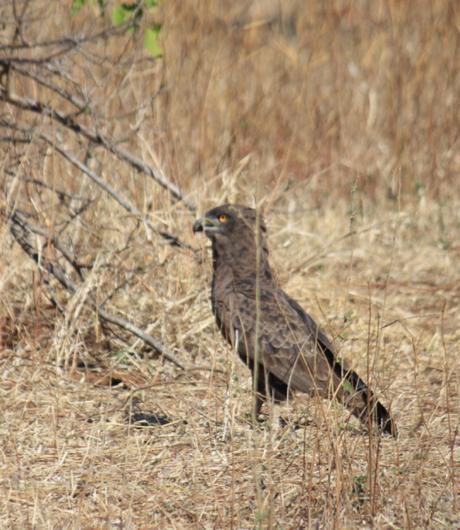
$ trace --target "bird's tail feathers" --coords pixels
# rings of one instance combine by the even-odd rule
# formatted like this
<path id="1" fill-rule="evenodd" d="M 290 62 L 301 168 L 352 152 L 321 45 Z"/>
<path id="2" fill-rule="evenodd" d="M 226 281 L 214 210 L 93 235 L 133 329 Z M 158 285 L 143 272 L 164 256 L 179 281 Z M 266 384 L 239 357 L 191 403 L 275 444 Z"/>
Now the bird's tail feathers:
<path id="1" fill-rule="evenodd" d="M 353 370 L 345 368 L 343 364 L 338 360 L 334 358 L 331 364 L 335 376 L 336 382 L 333 390 L 336 398 L 352 412 L 352 414 L 359 418 L 362 423 L 368 424 L 369 420 L 376 425 L 381 432 L 387 434 L 397 437 L 397 430 L 396 425 L 389 412 L 383 404 L 375 398 L 372 392 L 361 378 Z"/>

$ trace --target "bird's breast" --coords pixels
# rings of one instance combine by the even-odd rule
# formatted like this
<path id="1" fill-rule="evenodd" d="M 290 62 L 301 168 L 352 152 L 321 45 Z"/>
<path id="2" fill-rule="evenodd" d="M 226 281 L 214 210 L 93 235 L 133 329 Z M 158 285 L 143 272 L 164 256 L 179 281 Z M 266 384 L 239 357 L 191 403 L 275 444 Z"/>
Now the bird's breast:
<path id="1" fill-rule="evenodd" d="M 236 300 L 235 284 L 231 274 L 221 274 L 219 278 L 215 273 L 212 284 L 211 297 L 212 310 L 215 317 L 218 328 L 226 340 L 234 347 L 239 340 L 234 328 L 234 317 L 238 310 Z"/>

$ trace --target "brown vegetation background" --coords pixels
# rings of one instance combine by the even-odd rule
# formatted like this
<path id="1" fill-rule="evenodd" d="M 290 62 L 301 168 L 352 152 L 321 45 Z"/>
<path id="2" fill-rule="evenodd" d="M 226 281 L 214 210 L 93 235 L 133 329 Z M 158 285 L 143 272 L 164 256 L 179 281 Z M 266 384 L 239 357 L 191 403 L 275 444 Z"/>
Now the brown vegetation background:
<path id="1" fill-rule="evenodd" d="M 89 3 L 71 16 L 71 2 L 11 1 L 0 2 L 0 230 L 0 528 L 459 528 L 460 308 L 460 5 L 454 0 L 375 1 L 163 1 L 157 9 L 146 9 L 137 29 L 111 28 L 110 10 L 119 2 Z M 228 201 L 263 206 L 268 226 L 272 260 L 282 285 L 331 334 L 340 352 L 372 386 L 396 418 L 400 432 L 398 440 L 369 436 L 337 405 L 300 395 L 279 411 L 284 423 L 270 415 L 265 427 L 252 426 L 249 372 L 222 342 L 209 307 L 210 260 L 206 242 L 190 233 L 193 220 L 209 207 Z M 142 28 L 161 23 L 162 58 L 152 58 L 143 47 Z M 107 318 L 107 313 L 132 324 L 157 342 L 146 344 L 139 335 Z M 63 272 L 76 288 L 64 288 L 48 266 Z"/>

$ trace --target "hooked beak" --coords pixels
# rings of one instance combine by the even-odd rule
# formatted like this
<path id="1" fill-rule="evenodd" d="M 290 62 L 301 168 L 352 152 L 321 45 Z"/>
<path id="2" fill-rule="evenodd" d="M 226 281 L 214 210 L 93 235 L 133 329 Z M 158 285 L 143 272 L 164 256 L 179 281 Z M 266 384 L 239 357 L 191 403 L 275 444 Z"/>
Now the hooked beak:
<path id="1" fill-rule="evenodd" d="M 198 219 L 194 222 L 193 227 L 193 233 L 199 232 L 203 231 L 203 219 Z"/>
<path id="2" fill-rule="evenodd" d="M 214 232 L 218 231 L 220 227 L 219 222 L 215 219 L 207 217 L 203 217 L 195 221 L 193 225 L 193 233 L 199 232 L 203 232 L 207 233 Z"/>

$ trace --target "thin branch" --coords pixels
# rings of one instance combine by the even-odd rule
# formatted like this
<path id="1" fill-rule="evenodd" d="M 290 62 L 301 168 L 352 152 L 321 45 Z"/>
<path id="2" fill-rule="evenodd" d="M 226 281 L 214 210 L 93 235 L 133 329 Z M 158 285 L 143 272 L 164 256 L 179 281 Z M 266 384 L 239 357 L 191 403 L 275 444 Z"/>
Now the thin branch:
<path id="1" fill-rule="evenodd" d="M 53 148 L 66 159 L 90 178 L 126 210 L 146 225 L 148 229 L 160 236 L 173 246 L 192 251 L 195 258 L 197 258 L 197 250 L 189 244 L 184 242 L 178 237 L 173 235 L 166 231 L 156 227 L 133 205 L 123 196 L 118 192 L 106 181 L 95 172 L 90 169 L 87 165 L 80 161 L 70 153 L 62 148 L 44 133 L 38 133 L 37 136 Z M 26 130 L 0 119 L 0 126 L 19 132 L 24 135 L 22 138 L 4 137 L 8 141 L 22 143 L 30 142 L 32 138 L 30 130 Z"/>
<path id="2" fill-rule="evenodd" d="M 23 225 L 27 224 L 27 227 L 30 232 L 39 235 L 43 237 L 57 249 L 72 267 L 78 275 L 81 280 L 85 279 L 84 278 L 81 269 L 81 267 L 67 249 L 63 246 L 61 244 L 57 237 L 51 234 L 45 229 L 38 225 L 36 225 L 26 221 L 26 214 L 17 209 L 13 212 L 17 219 L 21 220 Z"/>
<path id="3" fill-rule="evenodd" d="M 188 200 L 174 183 L 170 182 L 161 170 L 145 162 L 123 149 L 118 147 L 108 138 L 75 121 L 71 116 L 63 114 L 50 106 L 39 101 L 26 98 L 16 97 L 4 92 L 1 97 L 5 102 L 23 110 L 32 112 L 49 117 L 77 134 L 83 136 L 90 141 L 105 148 L 119 159 L 127 163 L 133 167 L 138 171 L 147 175 L 165 189 L 177 200 L 183 202 L 192 213 L 196 211 L 195 205 Z M 0 59 L 0 65 L 3 63 Z"/>
<path id="4" fill-rule="evenodd" d="M 23 50 L 35 50 L 40 48 L 57 47 L 61 47 L 59 54 L 64 53 L 88 43 L 102 39 L 106 39 L 114 36 L 121 35 L 133 26 L 134 22 L 134 16 L 119 26 L 110 26 L 96 33 L 79 37 L 64 37 L 36 43 L 8 44 L 0 44 L 0 50 L 16 51 Z M 56 55 L 51 55 L 33 59 L 11 56 L 2 57 L 2 61 L 16 63 L 35 63 L 40 64 L 50 61 Z"/>
<path id="5" fill-rule="evenodd" d="M 13 64 L 10 65 L 10 70 L 30 79 L 56 93 L 77 108 L 81 112 L 88 108 L 88 104 L 84 101 L 74 96 L 62 88 L 54 84 L 50 83 L 48 79 L 44 79 L 37 74 L 32 72 L 27 69 L 16 66 Z"/>
<path id="6" fill-rule="evenodd" d="M 64 288 L 72 294 L 77 292 L 78 286 L 70 279 L 59 265 L 52 262 L 43 255 L 38 252 L 30 242 L 30 236 L 34 231 L 26 220 L 18 212 L 14 212 L 9 216 L 10 224 L 10 231 L 15 239 L 27 255 L 38 264 L 39 269 L 55 277 Z M 98 305 L 92 298 L 88 297 L 85 301 L 96 311 L 101 319 L 118 327 L 128 332 L 137 337 L 147 344 L 159 353 L 165 358 L 183 370 L 189 369 L 178 358 L 157 340 L 126 319 L 113 315 Z M 47 239 L 52 242 L 52 236 Z M 40 228 L 43 232 L 47 232 Z"/>
<path id="7" fill-rule="evenodd" d="M 70 153 L 59 146 L 43 133 L 38 133 L 37 136 L 46 142 L 71 163 L 85 174 L 114 199 L 127 211 L 147 225 L 149 229 L 166 239 L 172 245 L 191 250 L 195 253 L 195 249 L 190 245 L 181 241 L 179 238 L 157 228 L 133 205 L 124 197 L 113 188 L 110 184 L 80 161 Z"/>

